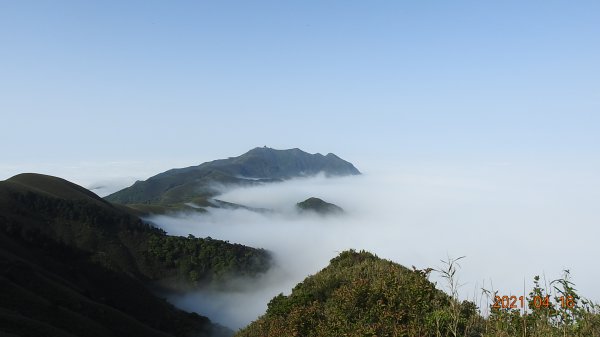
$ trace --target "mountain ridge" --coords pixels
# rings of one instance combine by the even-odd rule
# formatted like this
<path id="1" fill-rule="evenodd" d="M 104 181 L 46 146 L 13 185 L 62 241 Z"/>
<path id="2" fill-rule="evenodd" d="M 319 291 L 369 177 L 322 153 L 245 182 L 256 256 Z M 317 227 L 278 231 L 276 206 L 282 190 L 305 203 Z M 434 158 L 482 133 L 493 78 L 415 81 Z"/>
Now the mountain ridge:
<path id="1" fill-rule="evenodd" d="M 224 242 L 191 238 L 169 237 L 162 230 L 154 228 L 140 220 L 124 206 L 113 205 L 82 187 L 60 178 L 27 172 L 0 182 L 0 332 L 15 336 L 196 336 L 231 336 L 231 330 L 212 324 L 206 317 L 182 311 L 153 294 L 149 288 L 150 283 L 165 277 L 175 277 L 184 266 L 171 259 L 165 260 L 161 255 L 161 247 L 175 245 L 189 249 L 197 249 L 204 245 L 221 250 L 238 250 L 244 246 L 235 247 Z M 191 265 L 197 279 L 203 276 L 201 269 Z M 259 252 L 246 247 L 240 256 Z M 211 270 L 212 255 L 204 268 Z M 218 263 L 219 256 L 214 256 L 214 263 Z"/>
<path id="2" fill-rule="evenodd" d="M 325 155 L 319 153 L 313 154 L 305 152 L 298 148 L 280 150 L 264 147 L 256 147 L 239 156 L 205 162 L 199 165 L 167 170 L 151 177 L 144 181 L 137 181 L 131 186 L 105 197 L 106 200 L 140 209 L 148 209 L 147 205 L 161 205 L 167 208 L 172 207 L 179 208 L 188 201 L 198 204 L 205 204 L 207 199 L 219 195 L 215 185 L 227 185 L 250 186 L 263 183 L 281 181 L 292 178 L 315 175 L 322 172 L 329 176 L 357 175 L 362 174 L 351 163 L 344 160 L 332 153 Z"/>
<path id="3" fill-rule="evenodd" d="M 383 259 L 365 251 L 348 250 L 341 253 L 330 261 L 329 265 L 315 274 L 307 277 L 293 288 L 290 295 L 279 294 L 270 301 L 266 313 L 253 322 L 236 333 L 235 337 L 264 337 L 297 336 L 329 337 L 338 336 L 436 336 L 435 331 L 442 332 L 437 336 L 450 336 L 450 330 L 435 330 L 435 319 L 448 313 L 452 305 L 453 299 L 435 286 L 428 278 L 430 270 L 412 270 L 391 261 Z M 463 324 L 476 314 L 472 305 L 466 301 L 461 304 L 459 331 L 463 332 Z"/>

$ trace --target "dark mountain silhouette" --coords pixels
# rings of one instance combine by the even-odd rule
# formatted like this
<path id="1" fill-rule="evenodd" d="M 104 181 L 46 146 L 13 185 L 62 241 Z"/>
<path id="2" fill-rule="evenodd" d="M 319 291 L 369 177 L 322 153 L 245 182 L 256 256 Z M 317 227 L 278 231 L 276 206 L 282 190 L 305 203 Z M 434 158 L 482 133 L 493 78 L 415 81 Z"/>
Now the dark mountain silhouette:
<path id="1" fill-rule="evenodd" d="M 36 174 L 21 174 L 0 183 L 0 331 L 20 336 L 207 336 L 211 333 L 228 335 L 228 330 L 212 324 L 207 318 L 178 310 L 150 292 L 148 286 L 167 288 L 193 287 L 204 282 L 215 282 L 231 276 L 255 275 L 266 271 L 270 263 L 270 256 L 266 251 L 207 238 L 181 237 L 168 236 L 163 231 L 143 222 L 127 207 L 112 204 L 79 186 L 59 178 Z"/>
<path id="2" fill-rule="evenodd" d="M 326 155 L 318 154 L 309 154 L 299 149 L 279 150 L 264 147 L 255 148 L 240 156 L 217 160 L 190 167 L 169 170 L 152 177 L 144 181 L 139 181 L 131 186 L 106 197 L 109 201 L 128 205 L 145 212 L 157 212 L 182 209 L 185 203 L 191 202 L 201 207 L 211 206 L 209 199 L 217 195 L 216 185 L 239 185 L 246 186 L 269 182 L 281 181 L 290 178 L 314 175 L 322 172 L 329 176 L 356 175 L 360 173 L 353 165 L 331 153 Z"/>

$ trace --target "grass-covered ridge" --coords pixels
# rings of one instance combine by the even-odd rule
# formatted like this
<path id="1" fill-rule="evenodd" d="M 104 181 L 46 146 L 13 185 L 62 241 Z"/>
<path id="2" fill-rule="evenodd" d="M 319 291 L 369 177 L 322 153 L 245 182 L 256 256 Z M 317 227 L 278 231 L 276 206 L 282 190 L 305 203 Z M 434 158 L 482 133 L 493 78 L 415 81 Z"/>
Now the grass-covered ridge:
<path id="1" fill-rule="evenodd" d="M 59 178 L 35 174 L 23 174 L 0 183 L 0 213 L 4 220 L 2 226 L 6 232 L 25 237 L 44 236 L 63 244 L 88 252 L 92 260 L 110 269 L 154 281 L 168 280 L 169 284 L 182 286 L 218 280 L 230 275 L 255 275 L 266 271 L 270 264 L 270 254 L 264 250 L 226 242 L 221 240 L 168 236 L 164 232 L 142 221 L 127 207 L 112 204 L 81 187 Z"/>
<path id="2" fill-rule="evenodd" d="M 142 222 L 124 207 L 112 205 L 81 187 L 59 178 L 34 174 L 23 174 L 0 183 L 0 335 L 65 337 L 80 336 L 101 337 L 134 336 L 155 337 L 178 336 L 203 337 L 230 336 L 230 330 L 211 323 L 206 317 L 181 311 L 152 293 L 147 287 L 149 281 L 158 280 L 162 275 L 156 271 L 165 271 L 177 276 L 179 271 L 156 259 L 144 257 L 144 246 L 151 239 L 160 240 L 168 238 L 163 232 Z"/>
<path id="3" fill-rule="evenodd" d="M 450 307 L 452 299 L 426 279 L 429 271 L 411 270 L 366 252 L 347 251 L 334 258 L 326 268 L 297 285 L 289 296 L 279 295 L 270 301 L 266 314 L 241 331 L 236 335 L 247 337 L 260 336 L 265 337 L 276 336 L 428 336 L 437 317 Z M 462 308 L 460 319 L 462 329 L 474 313 L 473 306 L 466 302 Z"/>
<path id="4" fill-rule="evenodd" d="M 331 261 L 328 266 L 316 274 L 308 277 L 294 288 L 289 296 L 279 295 L 271 300 L 264 315 L 237 333 L 237 337 L 303 336 L 307 337 L 362 336 L 445 337 L 581 337 L 600 336 L 600 312 L 598 306 L 581 298 L 576 292 L 568 276 L 550 283 L 555 291 L 553 295 L 541 287 L 538 277 L 526 301 L 533 309 L 524 312 L 517 309 L 491 309 L 491 313 L 486 315 L 471 301 L 458 299 L 456 291 L 458 284 L 456 280 L 457 260 L 448 261 L 445 269 L 437 270 L 448 282 L 449 295 L 437 288 L 428 278 L 432 269 L 420 270 L 407 268 L 364 251 L 358 252 L 351 250 L 342 253 Z M 562 308 L 556 304 L 536 309 L 533 302 L 534 296 L 562 295 L 574 297 L 577 303 L 573 308 Z M 492 297 L 498 293 L 488 292 Z"/>

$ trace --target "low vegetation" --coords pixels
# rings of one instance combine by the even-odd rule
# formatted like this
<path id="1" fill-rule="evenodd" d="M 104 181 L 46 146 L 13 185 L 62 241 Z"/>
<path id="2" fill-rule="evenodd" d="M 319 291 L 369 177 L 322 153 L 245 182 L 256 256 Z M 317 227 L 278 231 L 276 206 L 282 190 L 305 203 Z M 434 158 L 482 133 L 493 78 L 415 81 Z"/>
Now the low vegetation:
<path id="1" fill-rule="evenodd" d="M 359 252 L 351 250 L 342 253 L 331 261 L 329 266 L 296 286 L 288 297 L 281 294 L 272 299 L 265 314 L 247 327 L 238 332 L 237 337 L 302 336 L 358 336 L 455 337 L 579 337 L 600 336 L 600 321 L 599 306 L 579 297 L 567 271 L 563 278 L 550 282 L 551 290 L 541 287 L 539 277 L 534 278 L 534 287 L 523 302 L 529 304 L 529 309 L 495 308 L 493 303 L 498 292 L 483 290 L 483 296 L 490 296 L 490 308 L 477 308 L 477 300 L 458 300 L 458 285 L 456 276 L 459 259 L 450 259 L 438 271 L 447 284 L 447 293 L 440 290 L 428 278 L 433 269 L 411 270 L 363 251 Z M 572 306 L 561 306 L 559 300 L 561 296 L 573 299 Z M 536 299 L 551 296 L 548 306 Z"/>
<path id="2" fill-rule="evenodd" d="M 452 298 L 436 288 L 427 278 L 429 271 L 411 270 L 366 252 L 345 251 L 331 261 L 330 265 L 318 273 L 307 278 L 295 287 L 290 296 L 278 295 L 269 304 L 266 314 L 246 328 L 239 332 L 237 336 L 373 336 L 427 336 L 434 332 L 436 318 L 443 313 L 439 311 L 449 307 Z M 465 307 L 463 320 L 467 321 L 472 313 Z"/>
<path id="3" fill-rule="evenodd" d="M 565 270 L 562 278 L 552 281 L 546 286 L 540 285 L 540 277 L 536 276 L 533 281 L 533 287 L 527 296 L 524 296 L 525 305 L 523 309 L 506 307 L 505 303 L 496 303 L 490 306 L 489 314 L 486 319 L 481 319 L 479 323 L 486 332 L 482 335 L 488 337 L 519 337 L 523 336 L 540 337 L 581 337 L 600 336 L 600 306 L 580 296 L 571 281 L 569 270 Z M 496 298 L 498 291 L 485 293 L 493 294 Z"/>

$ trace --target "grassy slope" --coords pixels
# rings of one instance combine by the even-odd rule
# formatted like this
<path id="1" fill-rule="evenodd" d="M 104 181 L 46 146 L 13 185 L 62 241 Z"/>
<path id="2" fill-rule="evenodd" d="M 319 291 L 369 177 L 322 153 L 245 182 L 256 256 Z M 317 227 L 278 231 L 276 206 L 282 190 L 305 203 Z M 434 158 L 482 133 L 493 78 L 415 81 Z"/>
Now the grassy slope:
<path id="1" fill-rule="evenodd" d="M 432 283 L 427 280 L 425 272 L 410 270 L 392 262 L 378 258 L 370 253 L 363 252 L 347 251 L 332 260 L 329 266 L 297 285 L 289 296 L 279 295 L 270 302 L 266 314 L 235 335 L 241 337 L 259 336 L 263 337 L 280 336 L 426 336 L 428 332 L 427 328 L 438 310 L 448 307 L 451 300 L 447 295 L 436 289 Z"/>
<path id="2" fill-rule="evenodd" d="M 0 231 L 0 323 L 0 332 L 23 336 L 217 336 L 228 336 L 228 330 L 211 324 L 207 318 L 181 311 L 150 293 L 140 281 L 124 274 L 112 271 L 89 261 L 89 254 L 58 243 L 42 235 L 23 238 L 20 234 Z"/>
<path id="3" fill-rule="evenodd" d="M 138 277 L 153 280 L 168 280 L 173 284 L 183 285 L 190 281 L 194 282 L 207 281 L 232 274 L 237 275 L 254 275 L 265 271 L 269 268 L 270 258 L 266 251 L 210 239 L 175 237 L 166 236 L 162 231 L 145 224 L 124 206 L 113 205 L 82 188 L 59 178 L 33 174 L 23 174 L 0 183 L 0 210 L 7 220 L 6 227 L 26 232 L 41 233 L 55 240 L 91 253 L 91 259 L 117 271 L 125 272 Z"/>
<path id="4" fill-rule="evenodd" d="M 289 296 L 279 295 L 272 299 L 265 314 L 256 321 L 237 333 L 237 337 L 301 336 L 305 337 L 364 336 L 443 337 L 581 337 L 600 336 L 600 306 L 579 296 L 567 273 L 558 283 L 554 281 L 551 287 L 557 291 L 556 295 L 572 296 L 575 300 L 573 308 L 561 307 L 560 301 L 536 307 L 534 297 L 550 295 L 536 277 L 534 287 L 525 300 L 530 306 L 524 315 L 520 308 L 491 308 L 490 314 L 484 317 L 473 302 L 459 300 L 456 293 L 451 297 L 436 289 L 428 279 L 430 270 L 410 270 L 392 262 L 380 259 L 366 252 L 345 251 L 332 260 L 329 266 L 298 284 Z M 449 281 L 456 285 L 456 268 L 452 267 L 453 261 L 445 271 Z M 550 302 L 559 300 L 555 297 Z"/>
<path id="5" fill-rule="evenodd" d="M 21 336 L 145 336 L 186 335 L 193 330 L 197 336 L 207 336 L 210 330 L 228 332 L 213 325 L 205 318 L 177 310 L 148 291 L 144 285 L 151 280 L 175 280 L 188 285 L 230 275 L 253 275 L 268 269 L 270 259 L 267 252 L 218 240 L 193 238 L 171 237 L 139 220 L 127 207 L 111 204 L 85 189 L 59 178 L 35 174 L 22 174 L 0 183 L 0 331 Z"/>

